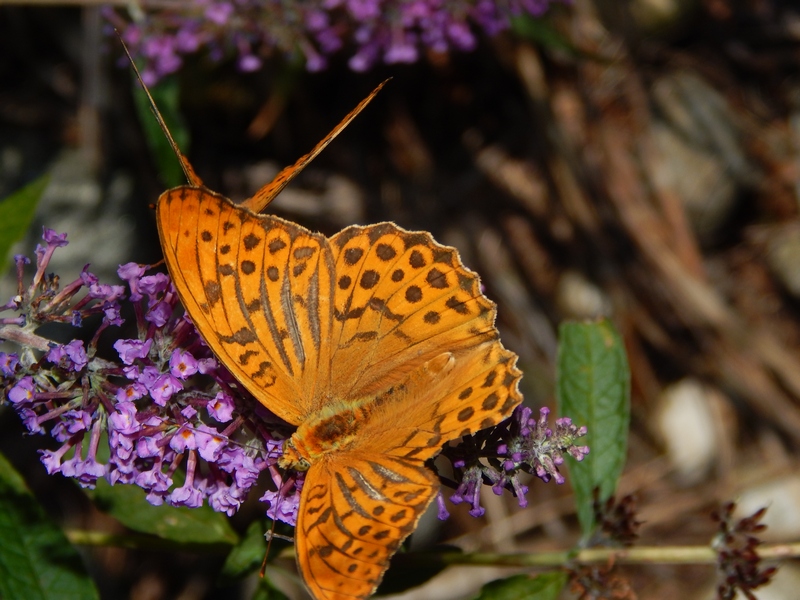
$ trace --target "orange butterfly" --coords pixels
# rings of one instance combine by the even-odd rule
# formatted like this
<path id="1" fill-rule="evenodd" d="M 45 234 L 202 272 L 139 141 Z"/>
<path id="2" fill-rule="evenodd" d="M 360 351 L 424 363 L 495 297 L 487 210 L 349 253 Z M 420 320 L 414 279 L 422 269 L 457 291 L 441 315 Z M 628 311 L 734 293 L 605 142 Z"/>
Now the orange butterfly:
<path id="1" fill-rule="evenodd" d="M 279 466 L 307 472 L 300 503 L 295 536 L 297 562 L 305 584 L 317 600 L 364 599 L 374 592 L 393 554 L 413 529 L 439 489 L 437 477 L 424 465 L 449 441 L 501 422 L 521 401 L 516 355 L 502 347 L 495 325 L 495 305 L 481 294 L 478 276 L 463 266 L 455 249 L 437 244 L 426 232 L 409 232 L 391 223 L 349 227 L 329 238 L 276 216 L 256 214 L 374 98 L 383 84 L 365 99 L 314 149 L 239 206 L 205 187 L 169 137 L 191 184 L 163 192 L 156 206 L 158 228 L 166 264 L 185 308 L 201 334 L 224 366 L 265 406 L 298 429 L 286 443 Z"/>

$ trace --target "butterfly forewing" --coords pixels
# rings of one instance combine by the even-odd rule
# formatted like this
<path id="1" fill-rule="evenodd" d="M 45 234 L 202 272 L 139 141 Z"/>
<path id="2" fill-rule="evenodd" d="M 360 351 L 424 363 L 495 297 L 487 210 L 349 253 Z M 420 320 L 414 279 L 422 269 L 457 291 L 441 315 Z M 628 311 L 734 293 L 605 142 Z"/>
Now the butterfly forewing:
<path id="1" fill-rule="evenodd" d="M 403 379 L 409 372 L 445 349 L 454 350 L 471 347 L 496 337 L 494 305 L 481 294 L 477 276 L 462 265 L 455 250 L 436 243 L 428 233 L 406 231 L 389 222 L 367 227 L 349 227 L 330 239 L 335 258 L 335 274 L 331 350 L 336 368 L 333 374 L 332 389 L 340 396 L 361 397 L 378 392 Z"/>
<path id="2" fill-rule="evenodd" d="M 420 462 L 379 455 L 366 455 L 355 452 L 341 452 L 311 467 L 307 475 L 298 515 L 296 547 L 299 566 L 305 581 L 316 598 L 328 600 L 351 600 L 369 597 L 380 581 L 392 555 L 402 542 L 413 530 L 422 514 L 434 497 L 438 488 L 437 479 Z"/>
<path id="3" fill-rule="evenodd" d="M 228 199 L 203 189 L 184 187 L 168 191 L 160 198 L 157 207 L 157 219 L 166 263 L 185 308 L 211 348 L 226 367 L 260 401 L 285 420 L 297 425 L 308 415 L 308 406 L 302 401 L 313 396 L 314 387 L 324 378 L 329 360 L 320 368 L 323 340 L 327 339 L 330 329 L 331 263 L 326 239 L 290 222 L 271 216 L 254 214 L 236 206 Z"/>

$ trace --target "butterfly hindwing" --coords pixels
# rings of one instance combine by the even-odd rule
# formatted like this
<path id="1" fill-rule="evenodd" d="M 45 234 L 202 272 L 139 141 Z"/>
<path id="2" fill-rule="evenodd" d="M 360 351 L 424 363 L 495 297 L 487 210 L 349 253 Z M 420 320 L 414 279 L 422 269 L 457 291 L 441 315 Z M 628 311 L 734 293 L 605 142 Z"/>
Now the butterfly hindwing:
<path id="1" fill-rule="evenodd" d="M 421 515 L 433 499 L 438 489 L 438 480 L 420 461 L 408 460 L 382 455 L 367 455 L 355 452 L 340 452 L 311 467 L 306 476 L 298 514 L 296 533 L 296 551 L 300 570 L 314 597 L 320 600 L 351 600 L 365 598 L 375 590 L 388 566 L 390 558 L 402 542 L 414 529 Z"/>
<path id="2" fill-rule="evenodd" d="M 437 454 L 446 442 L 497 424 L 509 416 L 523 398 L 517 386 L 522 374 L 516 367 L 516 355 L 495 341 L 457 352 L 445 352 L 428 361 L 411 374 L 401 383 L 376 397 L 369 409 L 369 417 L 366 424 L 359 430 L 361 450 L 367 452 L 379 451 L 406 459 L 425 460 Z"/>

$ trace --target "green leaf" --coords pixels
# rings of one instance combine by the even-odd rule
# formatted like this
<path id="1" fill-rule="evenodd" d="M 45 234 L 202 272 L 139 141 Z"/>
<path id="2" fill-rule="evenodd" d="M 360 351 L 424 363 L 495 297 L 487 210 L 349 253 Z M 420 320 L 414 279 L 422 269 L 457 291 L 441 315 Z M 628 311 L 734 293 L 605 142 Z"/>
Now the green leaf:
<path id="1" fill-rule="evenodd" d="M 137 486 L 120 484 L 113 486 L 100 479 L 95 490 L 87 492 L 99 509 L 109 514 L 134 531 L 152 534 L 162 538 L 182 543 L 235 545 L 238 541 L 238 537 L 231 527 L 225 515 L 215 512 L 205 504 L 199 508 L 172 507 L 167 505 L 153 506 L 145 498 L 145 492 Z"/>
<path id="2" fill-rule="evenodd" d="M 80 557 L 59 528 L 49 520 L 45 513 L 27 488 L 22 478 L 0 454 L 0 598 L 7 600 L 77 600 L 99 598 L 99 594 L 87 573 Z"/>
<path id="3" fill-rule="evenodd" d="M 629 389 L 630 374 L 622 340 L 611 323 L 606 320 L 594 323 L 564 323 L 560 328 L 557 373 L 557 391 L 560 415 L 570 417 L 574 423 L 588 427 L 588 435 L 580 440 L 590 448 L 590 452 L 581 462 L 569 461 L 570 477 L 576 497 L 577 512 L 584 536 L 588 538 L 594 526 L 593 489 L 599 488 L 601 502 L 613 495 L 625 462 L 630 414 Z"/>
<path id="4" fill-rule="evenodd" d="M 275 587 L 267 577 L 259 579 L 258 585 L 254 593 L 251 597 L 251 600 L 289 600 L 288 596 Z"/>
<path id="5" fill-rule="evenodd" d="M 171 188 L 187 183 L 180 163 L 153 113 L 147 95 L 137 80 L 134 85 L 134 100 L 147 143 L 159 171 L 160 176 L 166 187 Z M 182 153 L 186 153 L 189 143 L 189 135 L 179 111 L 179 85 L 176 77 L 170 76 L 161 79 L 158 84 L 150 88 L 150 92 L 165 123 Z"/>
<path id="6" fill-rule="evenodd" d="M 0 272 L 5 271 L 9 252 L 14 243 L 20 240 L 28 231 L 34 218 L 36 207 L 44 191 L 49 183 L 49 175 L 43 175 L 19 190 L 13 193 L 0 201 Z"/>
<path id="7" fill-rule="evenodd" d="M 252 522 L 238 545 L 229 553 L 220 575 L 220 585 L 228 585 L 232 582 L 258 569 L 267 551 L 267 544 L 264 535 L 265 527 L 261 519 Z"/>
<path id="8" fill-rule="evenodd" d="M 474 600 L 557 600 L 567 581 L 567 574 L 562 572 L 551 572 L 532 577 L 522 574 L 499 580 L 492 581 L 483 586 L 479 594 Z"/>

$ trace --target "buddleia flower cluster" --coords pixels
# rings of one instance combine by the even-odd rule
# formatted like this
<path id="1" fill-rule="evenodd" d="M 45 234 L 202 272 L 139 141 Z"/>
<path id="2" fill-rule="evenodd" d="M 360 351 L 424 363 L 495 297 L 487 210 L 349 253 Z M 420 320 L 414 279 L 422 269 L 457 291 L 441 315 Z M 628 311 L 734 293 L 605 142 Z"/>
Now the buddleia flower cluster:
<path id="1" fill-rule="evenodd" d="M 381 60 L 386 63 L 413 63 L 427 49 L 440 53 L 452 50 L 471 51 L 477 44 L 476 29 L 491 36 L 510 27 L 511 19 L 525 14 L 539 16 L 546 12 L 551 0 L 319 0 L 312 1 L 282 0 L 267 2 L 257 0 L 195 0 L 191 2 L 161 5 L 132 15 L 134 21 L 111 9 L 106 10 L 106 18 L 121 34 L 135 56 L 141 57 L 146 64 L 142 74 L 148 85 L 181 68 L 183 57 L 204 49 L 214 61 L 233 54 L 241 71 L 254 71 L 260 69 L 263 59 L 275 51 L 302 57 L 309 72 L 325 69 L 329 56 L 340 51 L 348 52 L 350 69 L 363 72 Z"/>
<path id="2" fill-rule="evenodd" d="M 197 507 L 206 502 L 216 511 L 234 515 L 265 470 L 273 485 L 262 497 L 269 517 L 295 525 L 304 473 L 281 473 L 277 466 L 283 442 L 293 431 L 252 397 L 215 358 L 179 305 L 176 291 L 167 274 L 132 262 L 119 267 L 118 274 L 125 285 L 102 285 L 86 266 L 75 280 L 63 285 L 57 275 L 46 273 L 53 252 L 67 244 L 66 236 L 45 228 L 42 244 L 36 248 L 35 273 L 26 284 L 27 257 L 16 255 L 17 292 L 0 310 L 0 339 L 17 345 L 19 352 L 0 352 L 0 390 L 3 402 L 13 406 L 30 434 L 51 437 L 40 457 L 48 473 L 66 476 L 91 489 L 102 478 L 112 485 L 133 484 L 145 490 L 150 504 Z M 531 472 L 545 480 L 564 481 L 557 470 L 565 451 L 580 460 L 588 449 L 573 444 L 585 431 L 560 418 L 551 431 L 544 409 L 539 421 L 532 420 L 530 409 L 520 407 L 508 421 L 445 449 L 459 476 L 457 481 L 446 481 L 457 490 L 450 500 L 471 502 L 474 516 L 482 514 L 477 501 L 480 483 L 490 483 L 498 494 L 508 487 L 523 501 L 527 488 L 519 480 L 520 473 Z M 40 327 L 59 323 L 71 339 L 62 344 L 41 336 Z M 99 338 L 117 338 L 103 357 Z"/>
<path id="3" fill-rule="evenodd" d="M 526 507 L 529 487 L 521 482 L 525 474 L 536 476 L 544 482 L 554 480 L 561 485 L 565 480 L 558 467 L 564 462 L 564 454 L 570 455 L 579 462 L 589 453 L 589 447 L 577 445 L 576 441 L 587 434 L 587 428 L 574 425 L 569 417 L 557 418 L 552 428 L 548 421 L 550 410 L 546 406 L 539 409 L 539 419 L 532 418 L 533 410 L 527 406 L 521 405 L 516 408 L 511 417 L 496 427 L 480 431 L 473 435 L 465 437 L 459 445 L 444 447 L 443 454 L 449 458 L 458 476 L 459 482 L 450 485 L 457 490 L 449 498 L 454 504 L 467 503 L 471 506 L 469 514 L 475 517 L 481 517 L 486 511 L 480 504 L 480 491 L 483 484 L 490 485 L 495 495 L 501 495 L 504 489 L 508 489 L 517 497 L 520 507 Z M 439 503 L 439 517 L 444 520 L 449 515 L 441 497 Z"/>

